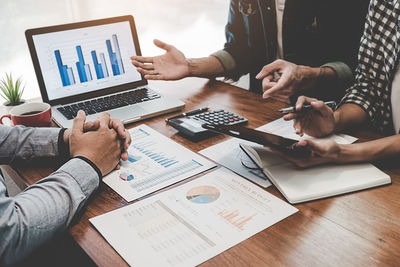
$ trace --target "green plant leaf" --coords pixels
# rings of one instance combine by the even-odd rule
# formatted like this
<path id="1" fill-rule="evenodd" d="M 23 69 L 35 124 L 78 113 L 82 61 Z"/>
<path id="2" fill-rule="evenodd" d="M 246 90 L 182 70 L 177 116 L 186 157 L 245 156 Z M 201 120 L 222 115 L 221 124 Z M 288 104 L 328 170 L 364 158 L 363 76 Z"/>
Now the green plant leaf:
<path id="1" fill-rule="evenodd" d="M 2 77 L 0 81 L 1 96 L 10 104 L 13 105 L 19 104 L 21 101 L 22 95 L 24 91 L 25 87 L 26 86 L 22 86 L 23 80 L 22 82 L 22 77 L 19 77 L 15 82 L 11 73 L 5 73 L 5 77 Z"/>

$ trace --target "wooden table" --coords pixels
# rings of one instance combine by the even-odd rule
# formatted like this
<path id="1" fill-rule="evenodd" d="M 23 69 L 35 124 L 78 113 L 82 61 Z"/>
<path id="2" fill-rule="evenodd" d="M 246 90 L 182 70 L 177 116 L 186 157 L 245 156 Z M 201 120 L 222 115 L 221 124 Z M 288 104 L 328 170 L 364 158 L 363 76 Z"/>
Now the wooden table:
<path id="1" fill-rule="evenodd" d="M 299 212 L 282 221 L 202 264 L 204 266 L 258 266 L 262 265 L 277 266 L 329 266 L 400 265 L 400 168 L 398 162 L 383 162 L 378 166 L 393 178 L 391 185 L 297 205 Z M 162 82 L 155 84 L 161 93 L 178 97 L 186 102 L 186 111 L 206 106 L 215 109 L 221 108 L 233 111 L 248 118 L 250 127 L 257 127 L 280 117 L 276 110 L 285 106 L 284 103 L 262 100 L 260 96 L 239 88 L 220 82 L 194 78 L 190 78 L 177 82 Z M 69 228 L 69 232 L 78 244 L 97 265 L 104 266 L 123 266 L 128 265 L 119 255 L 103 238 L 89 222 L 90 218 L 127 205 L 128 203 L 110 188 L 103 183 L 78 221 Z M 164 119 L 176 113 L 160 116 L 144 122 L 148 125 L 177 142 L 196 152 L 209 146 L 219 143 L 228 137 L 220 135 L 197 143 L 190 142 L 178 135 L 176 130 L 165 124 Z M 55 165 L 36 166 L 13 166 L 26 183 L 32 184 L 54 171 Z M 361 132 L 355 134 L 364 140 L 373 138 L 377 135 Z M 274 187 L 269 187 L 267 191 L 282 198 Z M 140 123 L 127 126 L 132 127 Z"/>

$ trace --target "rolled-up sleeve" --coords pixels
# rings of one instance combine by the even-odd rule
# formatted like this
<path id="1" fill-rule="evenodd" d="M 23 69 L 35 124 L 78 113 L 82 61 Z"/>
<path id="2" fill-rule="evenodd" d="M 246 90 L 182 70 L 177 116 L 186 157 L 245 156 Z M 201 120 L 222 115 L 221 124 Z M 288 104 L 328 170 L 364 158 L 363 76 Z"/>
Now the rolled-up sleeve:
<path id="1" fill-rule="evenodd" d="M 338 61 L 336 62 L 330 62 L 323 65 L 320 67 L 326 67 L 330 68 L 336 73 L 337 79 L 337 86 L 341 87 L 342 88 L 348 87 L 350 85 L 354 82 L 354 75 L 351 69 L 347 64 L 343 62 Z"/>

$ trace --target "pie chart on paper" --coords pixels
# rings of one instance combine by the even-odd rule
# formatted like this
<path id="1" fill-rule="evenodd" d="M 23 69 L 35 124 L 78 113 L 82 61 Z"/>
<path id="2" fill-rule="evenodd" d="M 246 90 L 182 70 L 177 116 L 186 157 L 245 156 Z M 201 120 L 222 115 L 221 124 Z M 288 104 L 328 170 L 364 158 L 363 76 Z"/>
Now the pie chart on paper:
<path id="1" fill-rule="evenodd" d="M 190 189 L 186 194 L 186 198 L 190 201 L 197 204 L 207 204 L 213 202 L 218 199 L 220 195 L 220 191 L 216 188 L 212 186 L 200 186 Z"/>

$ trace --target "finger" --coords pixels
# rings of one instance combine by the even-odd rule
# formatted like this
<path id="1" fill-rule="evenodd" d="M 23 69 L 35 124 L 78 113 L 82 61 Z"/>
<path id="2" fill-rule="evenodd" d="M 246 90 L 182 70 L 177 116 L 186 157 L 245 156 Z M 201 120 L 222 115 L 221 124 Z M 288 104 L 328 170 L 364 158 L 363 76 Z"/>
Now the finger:
<path id="1" fill-rule="evenodd" d="M 291 113 L 284 115 L 283 118 L 285 121 L 288 121 L 298 118 L 299 114 L 295 113 Z"/>
<path id="2" fill-rule="evenodd" d="M 313 152 L 317 153 L 318 155 L 322 155 L 326 153 L 326 150 L 323 145 L 319 144 L 318 143 L 308 139 L 303 141 L 307 144 L 305 146 L 307 147 Z"/>
<path id="3" fill-rule="evenodd" d="M 139 67 L 143 69 L 149 70 L 153 70 L 154 69 L 154 65 L 150 63 L 151 64 L 145 64 L 136 60 L 133 60 L 131 61 L 134 66 Z"/>
<path id="4" fill-rule="evenodd" d="M 153 41 L 156 46 L 164 50 L 168 51 L 172 49 L 173 47 L 173 46 L 163 42 L 157 39 L 154 39 Z"/>
<path id="5" fill-rule="evenodd" d="M 296 134 L 300 136 L 303 136 L 304 132 L 303 134 L 301 122 L 299 120 L 295 120 L 293 125 L 295 130 Z"/>
<path id="6" fill-rule="evenodd" d="M 333 112 L 331 108 L 328 106 L 322 101 L 313 101 L 310 103 L 313 108 L 314 109 L 319 111 L 323 116 L 327 116 L 331 114 Z"/>
<path id="7" fill-rule="evenodd" d="M 265 77 L 262 81 L 262 87 L 264 92 L 269 89 L 273 87 L 275 84 L 276 86 L 276 82 L 274 82 L 266 78 Z"/>
<path id="8" fill-rule="evenodd" d="M 124 126 L 122 122 L 118 119 L 111 119 L 109 125 L 109 127 L 115 129 L 118 134 L 120 138 L 125 139 L 126 137 L 126 131 Z"/>
<path id="9" fill-rule="evenodd" d="M 124 146 L 124 150 L 127 151 L 131 143 L 132 139 L 131 140 L 131 136 L 129 132 L 130 131 L 126 131 L 126 136 Z"/>
<path id="10" fill-rule="evenodd" d="M 132 55 L 131 60 L 135 60 L 139 62 L 146 63 L 153 63 L 153 59 L 154 59 L 153 57 L 149 57 L 137 56 L 133 56 Z"/>
<path id="11" fill-rule="evenodd" d="M 115 168 L 115 170 L 119 170 L 121 166 L 119 162 Z"/>
<path id="12" fill-rule="evenodd" d="M 123 152 L 121 155 L 121 159 L 124 161 L 127 161 L 128 159 L 128 153 L 127 152 Z"/>
<path id="13" fill-rule="evenodd" d="M 297 100 L 296 105 L 296 111 L 300 111 L 304 104 L 306 103 L 310 103 L 314 101 L 318 101 L 317 99 L 304 96 L 300 96 Z"/>
<path id="14" fill-rule="evenodd" d="M 97 120 L 99 120 L 100 126 L 100 128 L 105 128 L 109 129 L 110 116 L 109 113 L 105 112 L 103 112 L 98 116 Z"/>
<path id="15" fill-rule="evenodd" d="M 280 91 L 284 88 L 288 86 L 289 78 L 289 76 L 284 74 L 283 74 L 276 84 L 271 88 L 268 90 L 264 92 L 263 96 L 270 97 L 273 95 L 278 94 L 276 93 Z M 288 92 L 285 96 L 289 97 L 290 96 Z"/>
<path id="16" fill-rule="evenodd" d="M 159 73 L 154 70 L 146 70 L 141 68 L 137 68 L 138 72 L 139 72 L 144 75 L 156 75 Z"/>
<path id="17" fill-rule="evenodd" d="M 86 115 L 84 111 L 80 110 L 77 113 L 77 115 L 73 121 L 72 132 L 79 133 L 84 133 L 84 124 L 86 119 Z"/>
<path id="18" fill-rule="evenodd" d="M 100 124 L 99 120 L 94 120 L 96 121 L 86 122 L 84 125 L 84 132 L 93 131 L 97 130 L 100 126 Z"/>
<path id="19" fill-rule="evenodd" d="M 277 60 L 273 62 L 272 63 L 267 65 L 263 67 L 261 71 L 256 75 L 256 79 L 262 79 L 266 77 L 267 75 L 271 75 L 274 72 L 280 69 L 281 63 L 281 61 Z"/>

